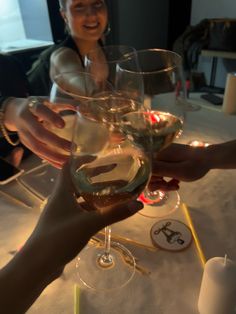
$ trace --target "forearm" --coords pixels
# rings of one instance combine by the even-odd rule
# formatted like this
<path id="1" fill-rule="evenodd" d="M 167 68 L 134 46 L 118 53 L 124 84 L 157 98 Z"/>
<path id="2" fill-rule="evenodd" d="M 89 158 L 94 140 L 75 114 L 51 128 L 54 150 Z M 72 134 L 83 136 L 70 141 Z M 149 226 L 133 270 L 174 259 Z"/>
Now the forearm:
<path id="1" fill-rule="evenodd" d="M 216 144 L 208 146 L 206 149 L 205 155 L 206 161 L 211 169 L 236 169 L 236 140 L 232 141 L 231 141 L 220 144 Z"/>
<path id="2" fill-rule="evenodd" d="M 15 314 L 13 313 L 25 313 L 38 297 L 47 285 L 49 284 L 60 275 L 62 269 L 56 270 L 48 263 L 45 251 L 39 240 L 36 244 L 26 244 L 26 245 L 0 272 L 0 309 L 6 309 L 7 313 Z"/>
<path id="3" fill-rule="evenodd" d="M 16 113 L 17 107 L 22 105 L 22 98 L 17 98 L 9 97 L 9 98 L 5 100 L 4 117 L 4 123 L 6 128 L 10 131 L 17 131 L 16 124 L 15 126 Z"/>

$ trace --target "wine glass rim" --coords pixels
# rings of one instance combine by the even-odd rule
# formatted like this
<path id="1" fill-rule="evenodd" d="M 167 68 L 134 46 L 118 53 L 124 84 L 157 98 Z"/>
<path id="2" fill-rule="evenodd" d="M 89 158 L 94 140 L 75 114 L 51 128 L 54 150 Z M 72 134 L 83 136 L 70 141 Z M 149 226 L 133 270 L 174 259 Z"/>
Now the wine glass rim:
<path id="1" fill-rule="evenodd" d="M 87 59 L 89 62 L 93 62 L 95 64 L 99 63 L 100 64 L 111 64 L 116 63 L 119 61 L 123 61 L 127 58 L 125 57 L 129 57 L 133 54 L 137 54 L 137 50 L 133 47 L 128 45 L 106 45 L 104 46 L 100 46 L 89 51 L 88 54 L 86 54 L 84 58 L 85 62 Z M 92 61 L 90 57 L 89 59 L 89 55 L 90 55 L 96 51 L 102 50 L 103 51 L 107 51 L 111 50 L 111 52 L 113 48 L 118 48 L 130 50 L 131 51 L 127 51 L 121 58 L 116 58 L 113 60 L 105 60 L 104 62 L 98 61 L 100 62 Z"/>
<path id="2" fill-rule="evenodd" d="M 148 49 L 145 49 L 137 50 L 136 53 L 139 64 L 140 71 L 139 69 L 138 71 L 125 69 L 120 65 L 119 66 L 121 70 L 126 72 L 129 73 L 138 73 L 144 76 L 147 75 L 158 73 L 161 73 L 168 72 L 182 65 L 182 57 L 177 53 L 173 51 L 165 49 L 157 48 L 152 48 Z M 158 53 L 156 52 L 161 53 L 168 53 L 168 54 L 173 56 L 173 65 L 157 70 L 151 71 L 142 71 L 140 65 L 140 61 L 139 57 L 141 54 L 148 53 Z"/>
<path id="3" fill-rule="evenodd" d="M 78 74 L 84 76 L 90 77 L 91 78 L 95 78 L 95 76 L 87 72 L 81 71 L 67 71 L 57 74 L 53 79 L 53 84 L 58 88 L 64 93 L 74 98 L 78 98 L 86 100 L 99 99 L 105 99 L 109 96 L 103 96 L 101 95 L 97 97 L 95 96 L 91 96 L 79 95 L 75 93 L 67 91 L 61 86 L 57 80 L 65 75 L 74 74 Z M 108 85 L 111 89 L 110 90 L 112 91 L 112 85 L 107 81 L 106 80 L 107 87 Z"/>
<path id="4" fill-rule="evenodd" d="M 132 98 L 126 97 L 123 95 L 112 93 L 108 95 L 103 97 L 89 97 L 86 101 L 85 103 L 92 103 L 98 101 L 105 101 L 109 99 L 110 100 L 114 100 L 125 101 L 138 104 L 142 107 L 142 102 L 140 101 L 135 100 Z M 139 111 L 145 111 L 144 109 L 140 109 Z"/>

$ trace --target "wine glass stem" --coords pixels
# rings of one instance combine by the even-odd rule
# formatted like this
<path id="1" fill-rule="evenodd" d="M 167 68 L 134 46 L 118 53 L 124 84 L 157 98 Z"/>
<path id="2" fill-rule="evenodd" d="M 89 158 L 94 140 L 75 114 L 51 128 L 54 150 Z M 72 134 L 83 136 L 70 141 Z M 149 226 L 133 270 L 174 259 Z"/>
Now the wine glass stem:
<path id="1" fill-rule="evenodd" d="M 111 238 L 111 228 L 112 227 L 109 226 L 105 227 L 105 240 L 104 238 L 105 244 L 105 249 L 104 254 L 108 256 L 110 255 Z"/>
<path id="2" fill-rule="evenodd" d="M 105 240 L 104 238 L 105 246 L 104 251 L 98 258 L 98 263 L 100 267 L 105 268 L 106 268 L 114 266 L 114 261 L 113 257 L 110 252 L 111 246 L 111 228 L 112 227 L 109 226 L 105 227 Z"/>

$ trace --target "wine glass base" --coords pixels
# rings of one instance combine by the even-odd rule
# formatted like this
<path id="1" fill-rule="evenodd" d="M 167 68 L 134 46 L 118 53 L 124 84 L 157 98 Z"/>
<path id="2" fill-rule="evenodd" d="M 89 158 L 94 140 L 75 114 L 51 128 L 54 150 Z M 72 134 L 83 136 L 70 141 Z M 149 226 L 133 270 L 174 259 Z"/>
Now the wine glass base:
<path id="1" fill-rule="evenodd" d="M 178 192 L 176 191 L 171 191 L 169 192 L 164 192 L 165 196 L 161 198 L 159 198 L 156 202 L 152 201 L 150 204 L 147 202 L 142 210 L 138 212 L 141 215 L 150 218 L 159 218 L 167 216 L 174 212 L 179 206 L 180 204 L 180 197 Z"/>
<path id="2" fill-rule="evenodd" d="M 111 254 L 113 263 L 108 267 L 104 264 L 104 268 L 99 261 L 102 254 L 104 254 L 104 247 L 100 247 L 95 245 L 89 245 L 83 249 L 77 258 L 76 267 L 77 277 L 80 283 L 86 287 L 91 289 L 105 292 L 115 289 L 121 288 L 127 284 L 133 277 L 135 273 L 135 260 L 130 251 L 120 244 L 115 242 L 111 242 L 111 249 L 110 254 Z"/>
<path id="3" fill-rule="evenodd" d="M 187 101 L 186 101 L 184 105 L 184 110 L 188 112 L 192 112 L 201 110 L 201 105 L 192 103 Z"/>

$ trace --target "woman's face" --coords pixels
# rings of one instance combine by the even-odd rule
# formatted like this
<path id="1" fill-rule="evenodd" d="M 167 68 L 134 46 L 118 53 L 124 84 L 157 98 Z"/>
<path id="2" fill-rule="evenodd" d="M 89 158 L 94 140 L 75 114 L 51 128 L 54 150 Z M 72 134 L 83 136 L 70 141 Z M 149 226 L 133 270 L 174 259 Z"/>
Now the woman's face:
<path id="1" fill-rule="evenodd" d="M 70 33 L 74 38 L 88 41 L 89 40 L 96 40 L 100 39 L 106 27 L 108 18 L 107 13 L 107 8 L 104 0 L 67 0 L 65 9 L 61 11 L 62 15 L 70 30 Z"/>

